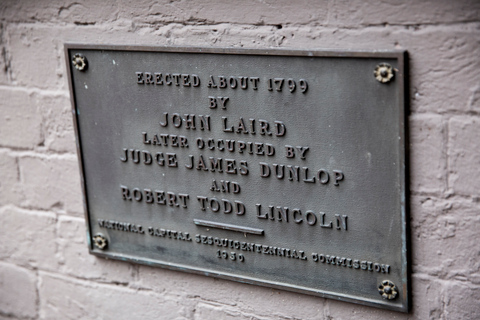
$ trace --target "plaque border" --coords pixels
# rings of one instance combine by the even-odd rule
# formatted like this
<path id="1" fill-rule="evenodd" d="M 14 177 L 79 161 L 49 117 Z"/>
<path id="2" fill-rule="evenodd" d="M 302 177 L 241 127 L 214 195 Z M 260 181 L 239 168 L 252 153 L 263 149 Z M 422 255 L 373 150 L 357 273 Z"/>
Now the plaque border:
<path id="1" fill-rule="evenodd" d="M 409 215 L 409 184 L 408 115 L 409 111 L 408 68 L 408 52 L 404 50 L 357 50 L 317 49 L 305 50 L 278 48 L 269 48 L 265 49 L 249 48 L 181 46 L 151 46 L 129 45 L 114 45 L 75 43 L 64 43 L 64 50 L 65 57 L 76 142 L 76 147 L 80 173 L 80 177 L 86 226 L 87 241 L 90 254 L 104 258 L 136 263 L 149 266 L 160 267 L 171 270 L 180 271 L 244 283 L 294 292 L 395 311 L 406 313 L 410 311 L 411 297 L 411 273 L 410 228 L 408 223 Z M 402 276 L 401 291 L 405 304 L 399 306 L 390 304 L 387 300 L 381 301 L 364 298 L 357 298 L 353 295 L 338 293 L 333 291 L 317 290 L 307 287 L 265 280 L 228 273 L 209 270 L 188 265 L 170 263 L 166 264 L 147 258 L 139 258 L 127 255 L 94 251 L 91 239 L 91 222 L 89 216 L 83 161 L 81 150 L 81 140 L 76 109 L 75 92 L 72 79 L 72 67 L 69 54 L 71 50 L 95 50 L 120 51 L 178 53 L 204 53 L 229 55 L 284 56 L 337 58 L 376 58 L 397 59 L 400 72 L 395 74 L 399 89 L 397 104 L 400 109 L 398 122 L 400 139 L 399 148 L 399 172 L 402 236 L 402 257 L 401 272 Z"/>

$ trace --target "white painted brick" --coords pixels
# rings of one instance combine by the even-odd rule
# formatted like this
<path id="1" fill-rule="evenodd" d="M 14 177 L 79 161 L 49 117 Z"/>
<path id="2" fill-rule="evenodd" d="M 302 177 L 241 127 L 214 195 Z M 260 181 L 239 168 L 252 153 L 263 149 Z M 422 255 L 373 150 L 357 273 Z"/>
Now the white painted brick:
<path id="1" fill-rule="evenodd" d="M 330 300 L 326 302 L 327 315 L 325 319 L 343 320 L 356 319 L 380 320 L 387 319 L 399 319 L 397 320 L 409 319 L 408 315 L 397 312 L 390 311 L 359 305 L 354 305 L 334 300 Z"/>
<path id="2" fill-rule="evenodd" d="M 400 320 L 404 319 L 415 320 L 423 320 L 430 319 L 434 320 L 443 319 L 444 310 L 443 309 L 443 302 L 445 298 L 445 289 L 442 282 L 427 278 L 418 277 L 413 274 L 412 299 L 413 303 L 410 314 L 407 314 L 363 306 L 350 304 L 327 299 L 327 304 L 325 310 L 326 315 L 325 319 L 343 320 L 356 319 L 380 320 L 387 319 L 395 319 Z"/>
<path id="3" fill-rule="evenodd" d="M 370 0 L 361 2 L 335 1 L 313 1 L 303 0 L 294 2 L 285 0 L 264 2 L 249 0 L 245 1 L 240 5 L 227 1 L 205 1 L 199 2 L 181 1 L 181 3 L 172 3 L 168 1 L 157 1 L 153 3 L 144 0 L 135 2 L 119 1 L 115 3 L 107 1 L 100 3 L 91 0 L 78 3 L 72 0 L 38 1 L 42 6 L 41 10 L 27 3 L 10 0 L 5 0 L 1 14 L 9 22 L 65 22 L 79 24 L 92 24 L 106 22 L 114 22 L 118 19 L 132 20 L 136 23 L 162 24 L 175 22 L 193 24 L 241 23 L 246 24 L 296 24 L 329 25 L 355 27 L 376 24 L 420 24 L 447 23 L 467 21 L 478 19 L 480 7 L 475 0 L 454 1 L 420 1 L 410 0 L 399 3 L 392 1 L 379 2 Z"/>
<path id="4" fill-rule="evenodd" d="M 139 35 L 129 32 L 131 27 L 119 26 L 118 28 L 89 26 L 73 26 L 55 27 L 42 25 L 24 24 L 15 24 L 8 27 L 6 31 L 10 42 L 10 47 L 12 79 L 17 85 L 47 89 L 54 89 L 59 88 L 66 91 L 68 87 L 64 49 L 65 43 L 128 44 L 136 43 L 141 39 L 144 45 L 158 43 L 158 37 L 149 33 L 139 38 Z"/>
<path id="5" fill-rule="evenodd" d="M 139 266 L 139 271 L 138 282 L 132 285 L 139 288 L 144 288 L 161 293 L 162 292 L 175 291 L 190 298 L 197 297 L 207 300 L 217 301 L 223 304 L 236 305 L 244 298 L 248 299 L 247 297 L 252 294 L 251 286 L 234 282 L 181 272 L 168 270 L 160 268 L 144 266 Z M 265 290 L 260 288 L 260 291 Z"/>
<path id="6" fill-rule="evenodd" d="M 474 0 L 460 1 L 436 0 L 418 1 L 414 0 L 400 1 L 376 1 L 372 0 L 362 1 L 334 1 L 329 13 L 329 19 L 328 23 L 340 26 L 346 26 L 357 27 L 360 25 L 373 25 L 384 24 L 388 25 L 403 24 L 421 24 L 448 23 L 477 20 L 480 15 L 480 3 Z"/>
<path id="7" fill-rule="evenodd" d="M 471 95 L 469 101 L 469 107 L 468 111 L 480 112 L 480 84 L 479 86 L 472 88 L 471 89 Z"/>
<path id="8" fill-rule="evenodd" d="M 35 96 L 36 102 L 43 118 L 43 134 L 45 138 L 44 144 L 46 148 L 55 152 L 64 153 L 62 152 L 76 153 L 76 144 L 73 125 L 71 102 L 67 95 L 63 94 L 51 95 L 38 94 Z"/>
<path id="9" fill-rule="evenodd" d="M 158 1 L 154 3 L 146 1 L 139 1 L 135 3 L 124 1 L 99 3 L 93 0 L 85 1 L 80 4 L 72 0 L 44 1 L 42 9 L 16 1 L 6 0 L 1 14 L 7 22 L 67 22 L 81 25 L 90 24 L 96 24 L 104 22 L 114 22 L 118 19 L 132 21 L 137 24 L 164 24 L 173 22 L 194 24 L 217 23 L 279 24 L 286 23 L 325 23 L 328 12 L 328 2 L 313 2 L 306 0 L 292 2 L 285 0 L 267 3 L 250 0 L 243 2 L 241 6 L 227 1 L 203 1 L 199 3 L 184 1 L 180 4 L 172 3 L 165 1 Z"/>
<path id="10" fill-rule="evenodd" d="M 39 149 L 45 145 L 48 149 L 59 152 L 76 152 L 70 100 L 66 94 L 47 95 L 36 92 L 29 92 L 25 90 L 9 87 L 0 87 L 0 117 L 0 146 L 18 148 Z"/>
<path id="11" fill-rule="evenodd" d="M 256 317 L 251 317 L 243 315 L 239 312 L 226 309 L 225 308 L 204 303 L 200 303 L 195 306 L 195 311 L 193 319 L 196 320 L 211 319 L 240 320 L 242 319 L 247 320 L 256 319 L 260 319 Z M 262 318 L 263 320 L 267 318 Z"/>
<path id="12" fill-rule="evenodd" d="M 37 303 L 36 276 L 34 272 L 19 267 L 15 265 L 0 262 L 0 313 L 15 317 L 30 318 L 36 317 L 37 313 Z"/>
<path id="13" fill-rule="evenodd" d="M 19 183 L 19 171 L 16 157 L 12 156 L 8 154 L 7 150 L 1 150 L 0 153 L 0 206 L 8 204 L 19 204 L 22 198 L 21 189 Z"/>
<path id="14" fill-rule="evenodd" d="M 79 174 L 78 163 L 75 157 L 52 158 L 34 157 L 27 156 L 19 158 L 20 174 L 25 197 L 25 206 L 43 209 L 56 209 L 79 215 L 83 215 L 82 197 Z"/>
<path id="15" fill-rule="evenodd" d="M 54 33 L 49 36 L 44 36 L 35 31 L 36 27 L 32 25 L 23 25 L 12 29 L 14 30 L 7 29 L 10 45 L 9 49 L 11 57 L 10 63 L 11 63 L 12 80 L 15 84 L 23 86 L 29 86 L 41 88 L 49 88 L 58 87 L 63 84 L 64 71 L 59 63 L 63 57 L 61 53 L 62 49 L 61 43 L 56 39 Z"/>
<path id="16" fill-rule="evenodd" d="M 448 283 L 446 288 L 447 296 L 445 303 L 445 319 L 480 319 L 480 286 L 474 286 L 467 283 L 457 282 Z"/>
<path id="17" fill-rule="evenodd" d="M 12 90 L 7 87 L 0 87 L 0 146 L 18 148 L 26 148 L 30 149 L 42 144 L 44 140 L 42 132 L 42 118 L 36 105 L 34 100 L 33 95 L 21 90 Z"/>
<path id="18" fill-rule="evenodd" d="M 480 69 L 480 61 L 474 58 L 480 54 L 480 35 L 478 31 L 479 23 L 460 26 L 423 27 L 418 30 L 407 29 L 399 30 L 390 34 L 386 30 L 388 39 L 397 47 L 408 51 L 410 64 L 410 86 L 411 106 L 412 110 L 422 112 L 442 112 L 468 109 L 468 103 L 472 89 L 477 87 L 480 82 L 480 74 L 474 71 Z"/>
<path id="19" fill-rule="evenodd" d="M 16 84 L 23 86 L 27 85 L 45 88 L 59 83 L 59 76 L 56 71 L 59 57 L 57 53 L 59 50 L 51 37 L 40 37 L 32 32 L 33 26 L 15 28 L 16 33 L 12 33 L 7 30 L 10 41 L 12 81 Z"/>
<path id="20" fill-rule="evenodd" d="M 480 117 L 458 116 L 460 117 L 453 117 L 449 122 L 449 139 L 448 144 L 449 166 L 449 186 L 457 194 L 480 196 Z"/>
<path id="21" fill-rule="evenodd" d="M 163 1 L 153 4 L 144 0 L 133 5 L 125 0 L 121 5 L 120 17 L 133 21 L 138 24 L 148 23 L 150 24 L 169 23 L 174 22 L 178 23 L 199 24 L 215 24 L 222 23 L 263 25 L 280 24 L 289 24 L 293 23 L 306 24 L 310 23 L 321 24 L 326 22 L 328 11 L 328 1 L 313 1 L 304 0 L 294 1 L 282 0 L 271 2 L 262 2 L 250 0 L 243 1 L 241 5 L 227 1 L 202 1 L 202 3 L 196 3 L 185 1 L 180 5 L 173 4 Z"/>
<path id="22" fill-rule="evenodd" d="M 444 282 L 434 279 L 426 277 L 422 277 L 415 274 L 412 277 L 412 284 L 411 288 L 412 292 L 412 300 L 413 304 L 412 311 L 413 317 L 408 319 L 415 319 L 422 320 L 429 319 L 434 320 L 443 319 L 444 313 L 445 288 L 443 287 Z"/>
<path id="23" fill-rule="evenodd" d="M 447 141 L 446 127 L 442 117 L 434 114 L 422 114 L 418 115 L 414 115 L 410 117 L 410 165 L 411 191 L 430 192 L 442 192 L 446 190 L 446 182 L 447 178 L 446 171 L 447 164 L 446 149 L 446 139 Z"/>
<path id="24" fill-rule="evenodd" d="M 326 299 L 325 314 L 325 318 L 319 318 L 322 319 L 347 320 L 352 319 L 365 319 L 372 320 L 395 319 L 400 320 L 404 319 L 415 320 L 420 320 L 433 319 L 431 320 L 443 319 L 443 304 L 445 293 L 445 289 L 442 281 L 436 281 L 432 278 L 420 277 L 414 274 L 411 287 L 412 293 L 412 304 L 410 314 L 396 312 L 358 305 L 331 300 Z"/>
<path id="25" fill-rule="evenodd" d="M 9 262 L 28 267 L 48 269 L 52 270 L 56 269 L 56 263 L 55 258 L 56 246 L 55 239 L 56 235 L 55 228 L 56 218 L 54 214 L 50 213 L 26 210 L 21 209 L 11 206 L 7 206 L 0 209 L 0 247 L 0 258 Z"/>
<path id="26" fill-rule="evenodd" d="M 253 314 L 260 318 L 277 319 L 283 315 L 295 316 L 298 319 L 316 319 L 323 306 L 325 299 L 301 294 L 257 286 L 174 271 L 166 270 L 159 268 L 140 266 L 139 270 L 138 283 L 132 286 L 154 290 L 160 293 L 167 292 L 177 292 L 179 295 L 184 296 L 188 299 L 200 299 L 206 301 L 215 301 L 216 303 L 229 306 L 228 310 L 234 310 L 233 306 L 241 310 L 241 314 Z"/>
<path id="27" fill-rule="evenodd" d="M 89 254 L 86 236 L 86 225 L 83 219 L 60 216 L 58 223 L 58 236 L 56 240 L 58 247 L 57 258 L 60 264 L 59 269 L 62 273 L 75 277 L 91 279 L 104 282 L 112 282 L 124 284 L 130 283 L 137 274 L 135 266 L 129 263 L 121 262 L 97 257 Z"/>
<path id="28" fill-rule="evenodd" d="M 92 24 L 115 20 L 118 13 L 118 5 L 112 1 L 104 1 L 100 2 L 93 0 L 86 0 L 79 2 L 72 0 L 61 0 L 35 1 L 37 5 L 33 5 L 32 2 L 27 2 L 11 0 L 3 0 L 0 10 L 0 15 L 6 20 L 10 22 L 36 22 L 40 21 L 54 23 L 59 23 L 64 21 L 77 24 Z"/>
<path id="29" fill-rule="evenodd" d="M 411 204 L 412 210 L 411 235 L 413 250 L 412 260 L 414 272 L 427 273 L 444 278 L 454 278 L 464 280 L 477 281 L 480 268 L 480 262 L 478 258 L 478 226 L 480 222 L 480 217 L 478 213 L 480 209 L 479 203 L 474 200 L 454 199 L 445 200 L 428 197 L 417 196 L 412 198 Z"/>
<path id="30" fill-rule="evenodd" d="M 0 23 L 0 84 L 8 84 L 9 82 L 9 56 L 7 51 L 6 40 L 4 29 L 5 29 L 4 25 Z M 0 10 L 1 12 L 1 7 Z"/>
<path id="31" fill-rule="evenodd" d="M 187 307 L 182 305 L 182 301 L 173 301 L 152 292 L 132 290 L 121 286 L 96 284 L 96 283 L 74 280 L 69 278 L 56 276 L 40 272 L 41 281 L 39 290 L 40 296 L 40 319 L 114 319 L 118 320 L 145 319 L 162 319 L 183 320 L 188 312 Z"/>

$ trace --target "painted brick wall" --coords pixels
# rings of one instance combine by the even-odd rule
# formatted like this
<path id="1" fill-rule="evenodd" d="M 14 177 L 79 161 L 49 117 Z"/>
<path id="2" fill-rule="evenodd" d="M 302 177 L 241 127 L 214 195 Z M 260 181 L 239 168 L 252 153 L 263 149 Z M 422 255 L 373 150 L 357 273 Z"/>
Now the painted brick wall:
<path id="1" fill-rule="evenodd" d="M 480 2 L 476 0 L 381 1 L 365 0 L 343 1 L 290 0 L 200 1 L 139 1 L 1 0 L 0 5 L 0 319 L 320 319 L 480 319 Z M 407 49 L 410 57 L 411 222 L 413 307 L 409 315 L 298 294 L 188 274 L 100 259 L 87 254 L 81 192 L 63 50 L 64 42 L 111 44 L 164 45 L 260 48 Z"/>

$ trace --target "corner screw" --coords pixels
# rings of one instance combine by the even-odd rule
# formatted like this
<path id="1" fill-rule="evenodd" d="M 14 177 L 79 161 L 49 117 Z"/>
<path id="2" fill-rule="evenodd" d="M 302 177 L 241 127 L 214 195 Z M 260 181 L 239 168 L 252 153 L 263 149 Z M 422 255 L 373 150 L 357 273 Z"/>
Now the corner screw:
<path id="1" fill-rule="evenodd" d="M 385 63 L 381 63 L 376 66 L 376 67 L 374 71 L 374 75 L 377 80 L 382 83 L 387 83 L 391 81 L 394 76 L 394 72 L 393 67 L 389 64 Z"/>
<path id="2" fill-rule="evenodd" d="M 107 248 L 108 242 L 106 238 L 101 234 L 98 234 L 93 237 L 93 239 L 94 243 L 97 248 L 103 250 Z"/>
<path id="3" fill-rule="evenodd" d="M 385 281 L 382 281 L 378 288 L 378 290 L 381 296 L 385 299 L 392 300 L 396 298 L 398 294 L 398 290 L 395 284 L 392 282 L 388 280 L 383 280 Z"/>
<path id="4" fill-rule="evenodd" d="M 73 56 L 72 62 L 75 68 L 80 71 L 85 71 L 87 68 L 87 61 L 85 56 L 79 53 L 78 53 Z"/>

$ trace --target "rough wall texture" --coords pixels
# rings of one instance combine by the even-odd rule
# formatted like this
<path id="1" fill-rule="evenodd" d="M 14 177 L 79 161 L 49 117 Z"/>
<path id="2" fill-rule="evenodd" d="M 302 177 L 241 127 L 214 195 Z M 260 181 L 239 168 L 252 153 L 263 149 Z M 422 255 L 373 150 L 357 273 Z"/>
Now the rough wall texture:
<path id="1" fill-rule="evenodd" d="M 382 1 L 303 0 L 299 1 L 248 0 L 244 1 L 128 1 L 120 0 L 75 2 L 71 0 L 35 1 L 2 0 L 0 4 L 0 319 L 319 319 L 480 319 L 480 248 L 479 244 L 480 206 L 480 2 L 476 0 Z M 64 42 L 109 44 L 165 45 L 268 48 L 407 49 L 410 56 L 410 144 L 412 275 L 413 307 L 409 315 L 298 294 L 188 274 L 100 259 L 87 254 L 81 192 L 63 49 Z"/>

